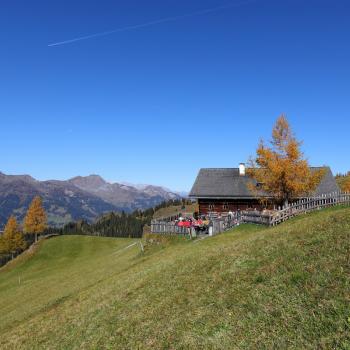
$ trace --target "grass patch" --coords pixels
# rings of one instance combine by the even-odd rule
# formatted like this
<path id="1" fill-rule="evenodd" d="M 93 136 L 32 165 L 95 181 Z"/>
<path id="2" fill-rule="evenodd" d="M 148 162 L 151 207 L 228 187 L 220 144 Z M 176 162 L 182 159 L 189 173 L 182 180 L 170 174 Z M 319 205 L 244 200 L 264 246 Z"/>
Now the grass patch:
<path id="1" fill-rule="evenodd" d="M 252 225 L 242 225 L 227 233 L 200 241 L 174 240 L 153 244 L 141 255 L 139 245 L 124 249 L 136 240 L 77 236 L 58 237 L 44 242 L 34 256 L 0 273 L 0 347 L 6 349 L 79 349 L 316 349 L 350 349 L 350 208 L 336 208 L 305 215 L 273 228 L 268 228 Z M 18 284 L 18 276 L 22 276 L 22 283 Z"/>
<path id="2" fill-rule="evenodd" d="M 161 208 L 154 213 L 153 218 L 156 219 L 180 214 L 181 213 L 188 213 L 192 214 L 196 211 L 198 211 L 198 204 L 194 203 L 192 204 L 186 204 L 185 206 L 181 205 L 165 207 L 166 208 Z"/>

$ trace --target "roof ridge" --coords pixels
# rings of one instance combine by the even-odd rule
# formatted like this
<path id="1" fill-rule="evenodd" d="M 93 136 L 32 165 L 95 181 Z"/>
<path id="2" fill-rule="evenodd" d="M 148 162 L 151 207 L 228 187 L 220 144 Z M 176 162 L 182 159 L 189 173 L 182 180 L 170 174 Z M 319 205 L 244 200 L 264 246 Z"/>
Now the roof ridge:
<path id="1" fill-rule="evenodd" d="M 205 170 L 203 169 L 208 170 L 239 170 L 239 169 L 238 167 L 232 168 L 226 168 L 228 167 L 224 168 L 223 167 L 221 168 L 200 168 L 201 170 Z"/>
<path id="2" fill-rule="evenodd" d="M 237 167 L 208 167 L 204 168 L 200 168 L 200 170 L 239 170 L 239 168 Z M 316 169 L 323 168 L 330 168 L 330 166 L 326 165 L 322 165 L 324 166 L 309 166 L 310 169 L 318 168 Z"/>
<path id="3" fill-rule="evenodd" d="M 190 197 L 201 197 L 203 198 L 220 197 L 251 198 L 255 198 L 254 194 L 252 194 L 249 188 L 248 183 L 257 181 L 248 176 L 239 176 L 239 168 L 201 168 L 194 183 L 190 192 Z M 337 186 L 330 167 L 328 166 L 324 166 L 320 167 L 309 167 L 313 172 L 319 169 L 326 169 L 325 174 L 321 182 L 316 190 L 316 193 L 329 193 L 338 190 Z"/>

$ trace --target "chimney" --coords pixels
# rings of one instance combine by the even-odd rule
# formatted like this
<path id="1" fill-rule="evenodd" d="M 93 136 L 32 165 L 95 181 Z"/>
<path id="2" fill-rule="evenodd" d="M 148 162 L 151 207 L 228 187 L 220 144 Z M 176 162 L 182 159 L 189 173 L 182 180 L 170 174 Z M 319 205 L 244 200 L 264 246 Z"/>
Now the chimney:
<path id="1" fill-rule="evenodd" d="M 245 171 L 246 173 L 245 168 L 245 163 L 240 163 L 239 166 L 239 175 L 241 176 L 245 176 Z"/>

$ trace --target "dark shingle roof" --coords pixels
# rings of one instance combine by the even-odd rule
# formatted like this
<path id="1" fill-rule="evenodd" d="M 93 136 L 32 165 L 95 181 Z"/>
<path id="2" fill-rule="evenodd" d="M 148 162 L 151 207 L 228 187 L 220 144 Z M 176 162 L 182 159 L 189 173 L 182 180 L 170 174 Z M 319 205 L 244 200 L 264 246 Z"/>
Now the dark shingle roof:
<path id="1" fill-rule="evenodd" d="M 189 196 L 196 198 L 252 198 L 255 196 L 251 192 L 248 187 L 249 182 L 256 184 L 256 181 L 247 176 L 239 176 L 239 168 L 205 168 L 200 170 L 193 186 Z M 325 170 L 325 174 L 314 195 L 319 195 L 339 191 L 339 187 L 337 185 L 330 168 L 328 167 L 323 167 Z M 311 168 L 312 172 L 322 168 Z"/>
<path id="2" fill-rule="evenodd" d="M 311 168 L 312 171 L 316 171 L 321 169 L 325 169 L 325 173 L 323 177 L 314 194 L 314 195 L 318 196 L 319 195 L 331 193 L 340 191 L 340 189 L 336 182 L 336 181 L 330 168 L 330 167 L 315 167 Z"/>

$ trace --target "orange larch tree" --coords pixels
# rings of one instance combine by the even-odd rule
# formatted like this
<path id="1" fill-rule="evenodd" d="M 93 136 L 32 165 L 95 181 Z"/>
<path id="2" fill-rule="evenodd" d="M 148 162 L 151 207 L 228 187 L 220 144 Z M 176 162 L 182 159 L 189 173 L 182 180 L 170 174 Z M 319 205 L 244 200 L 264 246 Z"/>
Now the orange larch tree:
<path id="1" fill-rule="evenodd" d="M 272 139 L 269 146 L 262 141 L 259 143 L 255 157 L 250 159 L 247 173 L 260 184 L 260 190 L 272 198 L 279 204 L 284 205 L 293 200 L 309 194 L 315 190 L 321 179 L 324 174 L 324 170 L 311 171 L 307 160 L 303 158 L 303 154 L 300 149 L 301 142 L 296 139 L 285 116 L 281 115 L 277 120 L 272 132 Z"/>
<path id="2" fill-rule="evenodd" d="M 350 193 L 350 176 L 348 175 L 345 180 L 342 184 L 341 188 L 342 190 L 343 191 L 349 193 Z"/>
<path id="3" fill-rule="evenodd" d="M 27 212 L 26 216 L 24 220 L 24 229 L 27 234 L 35 234 L 35 241 L 37 241 L 38 234 L 42 234 L 47 226 L 47 219 L 45 211 L 42 205 L 42 201 L 40 197 L 36 196 L 33 200 Z"/>
<path id="4" fill-rule="evenodd" d="M 350 193 L 350 171 L 345 174 L 337 174 L 335 178 L 336 178 L 337 183 L 340 188 L 342 192 Z"/>
<path id="5" fill-rule="evenodd" d="M 26 243 L 24 239 L 23 235 L 20 229 L 14 216 L 11 216 L 8 220 L 7 224 L 6 224 L 2 238 L 2 244 L 4 251 L 11 254 L 13 259 L 14 254 L 23 250 L 26 248 Z"/>

